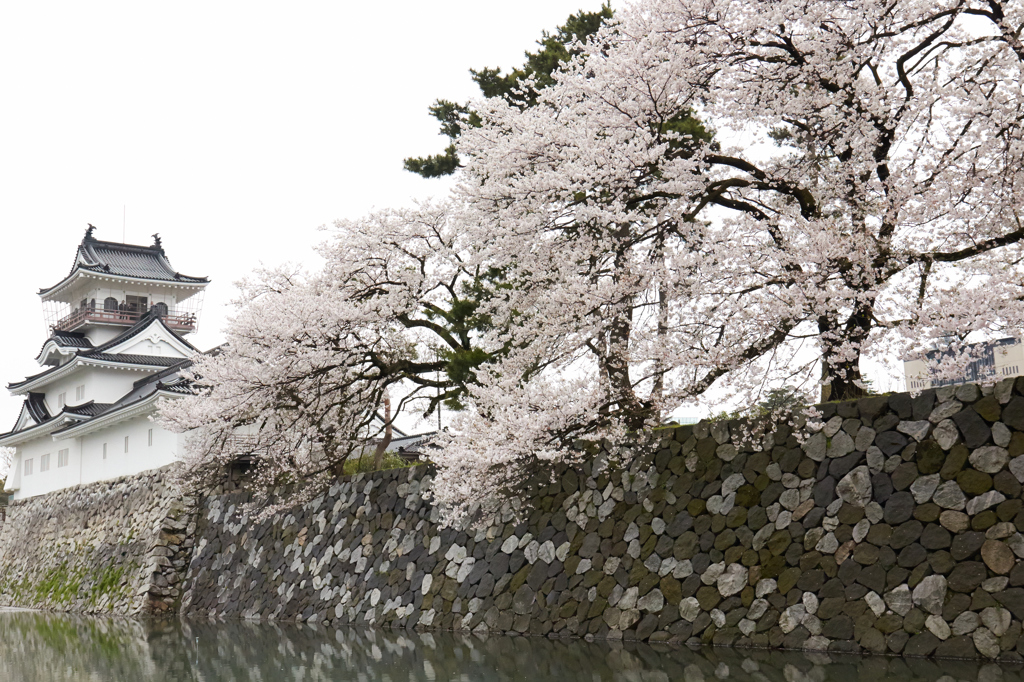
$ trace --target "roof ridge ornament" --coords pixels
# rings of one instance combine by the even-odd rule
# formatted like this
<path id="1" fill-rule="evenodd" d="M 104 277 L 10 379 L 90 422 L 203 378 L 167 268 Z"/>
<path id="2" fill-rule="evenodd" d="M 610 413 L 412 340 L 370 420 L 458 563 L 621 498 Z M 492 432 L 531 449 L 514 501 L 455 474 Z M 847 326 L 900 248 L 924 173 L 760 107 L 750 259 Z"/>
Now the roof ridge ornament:
<path id="1" fill-rule="evenodd" d="M 98 228 L 90 223 L 87 223 L 87 229 L 85 235 L 85 240 L 94 240 L 93 233 Z"/>
<path id="2" fill-rule="evenodd" d="M 162 241 L 160 237 L 159 238 L 159 233 L 152 234 L 154 241 L 153 247 L 162 252 L 163 252 Z"/>

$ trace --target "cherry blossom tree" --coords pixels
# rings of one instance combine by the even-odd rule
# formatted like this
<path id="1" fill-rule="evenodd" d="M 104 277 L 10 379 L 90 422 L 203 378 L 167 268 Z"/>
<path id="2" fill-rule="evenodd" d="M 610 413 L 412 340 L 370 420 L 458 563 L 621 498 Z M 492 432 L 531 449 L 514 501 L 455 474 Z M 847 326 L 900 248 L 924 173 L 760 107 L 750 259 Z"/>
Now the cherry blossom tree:
<path id="1" fill-rule="evenodd" d="M 188 373 L 197 394 L 164 402 L 158 419 L 168 428 L 189 434 L 181 477 L 190 488 L 207 489 L 223 481 L 227 468 L 241 457 L 251 459 L 256 508 L 264 507 L 275 489 L 291 484 L 289 493 L 277 496 L 282 505 L 313 497 L 340 473 L 349 457 L 372 456 L 379 466 L 396 416 L 411 405 L 428 415 L 444 403 L 457 407 L 475 368 L 492 356 L 474 344 L 472 330 L 487 329 L 487 320 L 474 312 L 497 284 L 494 274 L 468 269 L 449 246 L 460 229 L 443 207 L 421 207 L 415 211 L 385 211 L 356 222 L 338 221 L 333 238 L 320 248 L 327 266 L 311 275 L 287 269 L 262 271 L 240 285 L 236 316 L 228 323 L 226 344 L 196 359 Z M 391 393 L 398 395 L 392 408 Z"/>
<path id="2" fill-rule="evenodd" d="M 389 380 L 408 382 L 439 367 L 420 358 L 441 333 L 424 326 L 433 309 L 456 310 L 455 297 L 490 272 L 485 296 L 473 298 L 473 315 L 485 321 L 448 345 L 479 359 L 457 384 L 462 410 L 440 442 L 434 493 L 453 519 L 487 510 L 518 494 L 553 462 L 574 462 L 604 447 L 613 456 L 680 406 L 722 386 L 752 401 L 775 385 L 820 386 L 822 400 L 862 396 L 861 358 L 872 355 L 909 356 L 941 338 L 954 340 L 945 369 L 969 361 L 968 341 L 1021 328 L 1022 83 L 1024 3 L 972 0 L 644 0 L 624 9 L 577 53 L 527 109 L 496 97 L 473 103 L 482 125 L 461 131 L 459 184 L 443 207 L 392 213 L 342 225 L 324 272 L 298 287 L 257 291 L 234 323 L 229 352 L 199 364 L 212 389 L 172 414 L 171 422 L 202 434 L 195 452 L 207 461 L 239 410 L 256 429 L 282 435 L 281 451 L 354 453 Z M 693 114 L 718 132 L 713 136 L 677 125 Z M 317 469 L 289 461 L 277 473 Z M 281 372 L 295 353 L 299 369 Z M 405 373 L 382 369 L 403 363 L 412 369 Z"/>
<path id="3" fill-rule="evenodd" d="M 482 373 L 474 402 L 440 456 L 439 496 L 454 503 L 469 500 L 481 480 L 492 490 L 508 489 L 546 459 L 564 460 L 574 440 L 639 429 L 718 384 L 746 390 L 748 399 L 770 384 L 818 382 L 824 400 L 862 396 L 861 357 L 918 353 L 933 339 L 952 336 L 961 341 L 1021 328 L 1022 83 L 1022 3 L 918 0 L 651 0 L 621 11 L 619 23 L 603 30 L 527 111 L 493 99 L 477 105 L 483 125 L 464 132 L 458 151 L 467 161 L 459 193 L 477 260 L 506 269 L 510 278 L 529 285 L 515 288 L 505 310 L 530 313 L 522 325 L 501 325 L 512 351 Z M 691 109 L 717 129 L 721 144 L 685 138 L 665 125 Z"/>

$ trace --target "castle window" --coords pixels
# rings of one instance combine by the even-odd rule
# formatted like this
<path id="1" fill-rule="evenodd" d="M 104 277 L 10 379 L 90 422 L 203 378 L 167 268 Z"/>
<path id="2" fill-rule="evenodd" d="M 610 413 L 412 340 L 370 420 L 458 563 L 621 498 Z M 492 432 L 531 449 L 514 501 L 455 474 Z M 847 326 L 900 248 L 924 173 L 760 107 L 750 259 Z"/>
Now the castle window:
<path id="1" fill-rule="evenodd" d="M 124 440 L 124 452 L 127 453 L 129 452 L 129 437 L 125 435 Z"/>
<path id="2" fill-rule="evenodd" d="M 57 406 L 58 410 L 61 410 L 66 404 L 66 393 L 62 393 L 58 395 Z"/>
<path id="3" fill-rule="evenodd" d="M 24 466 L 24 475 L 28 476 L 33 474 L 33 459 L 25 459 Z"/>
<path id="4" fill-rule="evenodd" d="M 103 443 L 102 448 L 102 458 L 105 459 L 107 458 L 107 443 Z"/>
<path id="5" fill-rule="evenodd" d="M 58 468 L 68 466 L 69 462 L 69 449 L 61 449 L 58 453 L 58 459 L 57 464 Z"/>
<path id="6" fill-rule="evenodd" d="M 50 454 L 44 454 L 40 458 L 39 468 L 40 472 L 48 471 L 50 467 Z"/>
<path id="7" fill-rule="evenodd" d="M 148 446 L 152 447 L 153 443 L 153 429 L 149 429 L 148 432 Z"/>

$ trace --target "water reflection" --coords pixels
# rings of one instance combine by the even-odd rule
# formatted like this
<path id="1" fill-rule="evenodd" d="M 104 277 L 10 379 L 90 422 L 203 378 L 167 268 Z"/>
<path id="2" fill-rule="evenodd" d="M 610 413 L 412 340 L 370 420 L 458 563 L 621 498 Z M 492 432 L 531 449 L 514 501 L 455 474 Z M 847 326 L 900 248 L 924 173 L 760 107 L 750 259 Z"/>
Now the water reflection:
<path id="1" fill-rule="evenodd" d="M 1019 665 L 1007 664 L 844 656 L 715 648 L 695 651 L 684 648 L 519 637 L 456 635 L 355 629 L 335 630 L 298 625 L 179 621 L 145 622 L 4 611 L 0 616 L 0 679 L 4 682 L 192 682 L 276 681 L 485 682 L 556 680 L 569 682 L 716 681 L 792 682 L 838 680 L 877 682 L 900 680 L 1008 682 L 1024 679 Z"/>

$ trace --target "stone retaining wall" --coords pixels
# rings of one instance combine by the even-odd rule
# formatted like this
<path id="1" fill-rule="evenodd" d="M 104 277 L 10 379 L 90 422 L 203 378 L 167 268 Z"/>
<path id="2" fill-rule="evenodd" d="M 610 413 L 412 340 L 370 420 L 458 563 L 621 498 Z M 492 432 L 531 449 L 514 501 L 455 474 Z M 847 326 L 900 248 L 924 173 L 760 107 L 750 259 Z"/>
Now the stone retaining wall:
<path id="1" fill-rule="evenodd" d="M 822 405 L 821 424 L 781 425 L 766 438 L 747 437 L 748 424 L 716 422 L 665 430 L 659 451 L 618 469 L 600 458 L 575 470 L 563 470 L 537 493 L 524 520 L 510 508 L 481 530 L 439 527 L 437 511 L 422 499 L 432 477 L 426 466 L 343 479 L 313 503 L 258 525 L 238 516 L 239 495 L 214 496 L 200 503 L 196 547 L 187 575 L 182 611 L 209 616 L 603 638 L 942 656 L 1021 658 L 1024 611 L 1024 517 L 1021 482 L 1024 476 L 1024 378 L 984 388 L 971 385 Z"/>
<path id="2" fill-rule="evenodd" d="M 183 500 L 167 482 L 168 472 L 166 468 L 119 479 L 74 487 L 12 503 L 7 510 L 7 519 L 0 532 L 0 605 L 73 612 L 126 614 L 173 611 L 180 598 L 180 579 L 191 553 L 191 533 Z"/>

